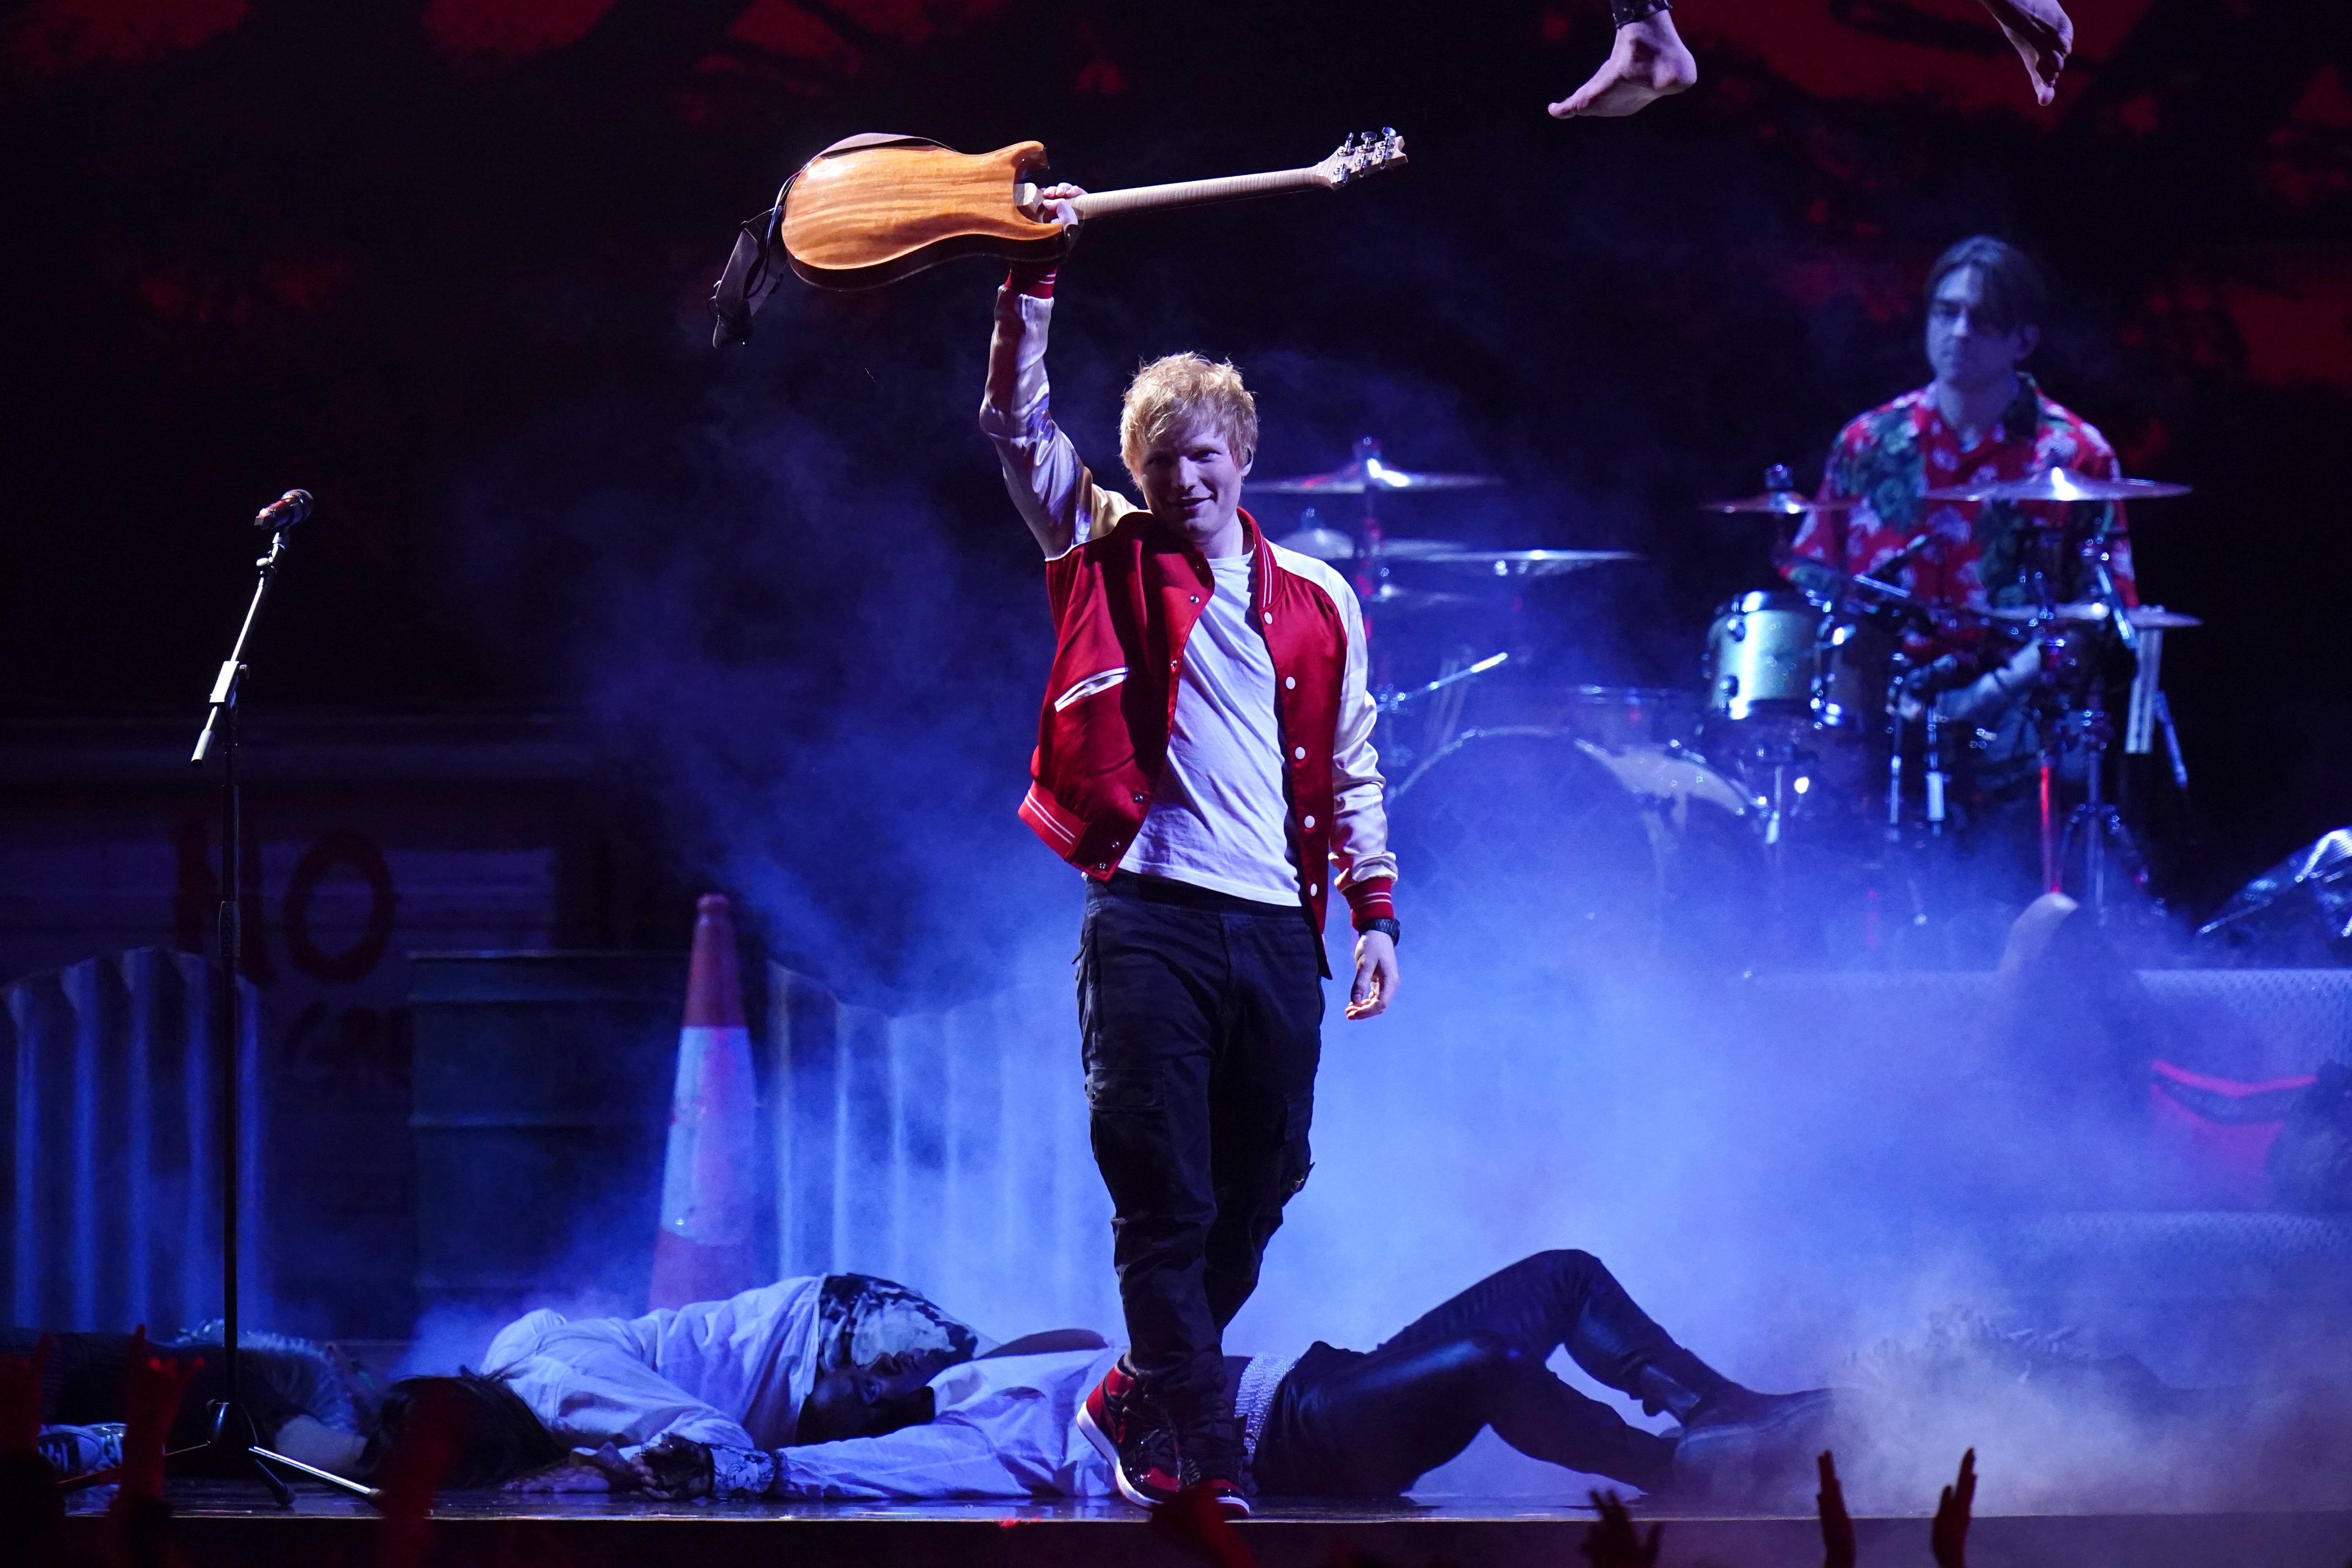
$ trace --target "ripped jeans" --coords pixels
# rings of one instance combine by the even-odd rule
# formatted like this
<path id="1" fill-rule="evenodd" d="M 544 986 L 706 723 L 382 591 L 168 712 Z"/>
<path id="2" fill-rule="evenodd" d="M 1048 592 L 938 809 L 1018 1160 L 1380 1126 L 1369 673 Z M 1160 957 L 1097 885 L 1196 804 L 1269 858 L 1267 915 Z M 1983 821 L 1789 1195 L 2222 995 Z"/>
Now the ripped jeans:
<path id="1" fill-rule="evenodd" d="M 1129 1342 L 1129 1368 L 1186 1435 L 1228 1426 L 1221 1332 L 1255 1289 L 1263 1250 L 1310 1169 L 1309 1133 L 1323 1004 L 1319 940 L 1300 910 L 1254 903 L 1187 885 L 1119 873 L 1109 885 L 1090 884 L 1079 956 L 1077 988 L 1092 1149 L 1114 1205 L 1114 1257 Z"/>

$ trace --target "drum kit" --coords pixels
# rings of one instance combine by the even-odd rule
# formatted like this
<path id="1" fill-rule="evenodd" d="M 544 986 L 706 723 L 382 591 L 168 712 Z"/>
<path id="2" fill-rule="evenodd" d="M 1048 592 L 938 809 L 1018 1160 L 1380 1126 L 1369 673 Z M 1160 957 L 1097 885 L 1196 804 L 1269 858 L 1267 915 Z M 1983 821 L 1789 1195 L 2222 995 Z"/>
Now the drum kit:
<path id="1" fill-rule="evenodd" d="M 1759 493 L 1706 503 L 1709 512 L 1772 518 L 1780 528 L 1769 555 L 1788 586 L 1742 594 L 1720 606 L 1706 631 L 1695 688 L 1574 687 L 1514 687 L 1516 708 L 1472 697 L 1479 682 L 1515 657 L 1501 648 L 1402 689 L 1386 680 L 1385 638 L 1371 637 L 1395 832 L 1412 840 L 1418 816 L 1442 817 L 1446 876 L 1481 858 L 1494 878 L 1524 873 L 1529 835 L 1558 843 L 1564 817 L 1584 822 L 1593 793 L 1622 795 L 1617 817 L 1643 830 L 1616 837 L 1639 859 L 1652 912 L 1708 904 L 1704 880 L 1747 877 L 1777 909 L 1787 898 L 1791 846 L 1870 864 L 1873 887 L 1891 870 L 1909 880 L 1916 921 L 1927 924 L 1935 860 L 1952 850 L 1957 805 L 1989 777 L 1980 758 L 2003 749 L 1979 720 L 2021 725 L 2007 753 L 2032 785 L 2041 890 L 2070 890 L 2105 920 L 2123 877 L 2146 889 L 2146 869 L 2105 782 L 2109 750 L 2151 754 L 2160 735 L 2175 784 L 2185 793 L 2187 773 L 2158 679 L 2164 634 L 2200 623 L 2161 606 L 2126 606 L 2112 575 L 2106 512 L 2077 540 L 2035 511 L 2022 603 L 1979 610 L 1922 603 L 1893 578 L 1937 538 L 1924 533 L 1867 575 L 1843 573 L 1792 552 L 1790 539 L 1801 521 L 1856 504 L 1801 495 L 1777 464 Z M 1251 491 L 1358 502 L 1349 526 L 1335 527 L 1310 510 L 1283 543 L 1352 575 L 1370 626 L 1438 611 L 1470 616 L 1496 604 L 1493 590 L 1645 558 L 1627 551 L 1490 550 L 1385 531 L 1380 504 L 1388 496 L 1463 491 L 1501 484 L 1494 476 L 1399 469 L 1366 437 L 1347 465 L 1326 473 L 1251 483 Z M 2186 486 L 2090 476 L 2063 468 L 1923 492 L 1927 501 L 2042 503 L 2137 501 L 2187 493 Z M 2131 666 L 2128 716 L 2119 733 L 2108 711 L 2106 674 Z M 1554 781 L 1516 808 L 1501 775 Z M 2079 785 L 2083 803 L 2059 816 L 2060 778 Z M 1590 888 L 1598 921 L 1622 880 Z M 1401 722 L 1417 710 L 1430 719 L 1409 742 Z M 2061 601 L 2058 584 L 2072 576 L 2079 596 Z M 2000 672 L 1990 699 L 1980 669 Z M 2063 570 L 2070 543 L 2080 569 Z"/>

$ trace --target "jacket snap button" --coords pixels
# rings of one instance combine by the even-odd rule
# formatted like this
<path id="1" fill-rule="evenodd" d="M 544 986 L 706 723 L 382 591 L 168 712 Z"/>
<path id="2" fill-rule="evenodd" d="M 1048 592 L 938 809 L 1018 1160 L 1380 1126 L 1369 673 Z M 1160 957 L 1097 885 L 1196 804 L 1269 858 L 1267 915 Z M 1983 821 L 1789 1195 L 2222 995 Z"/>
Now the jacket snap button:
<path id="1" fill-rule="evenodd" d="M 1286 677 L 1284 683 L 1286 689 L 1294 689 L 1297 684 L 1295 677 Z"/>
<path id="2" fill-rule="evenodd" d="M 1097 863 L 1095 868 L 1097 872 L 1107 869 L 1107 863 Z"/>
<path id="3" fill-rule="evenodd" d="M 1190 602 L 1197 605 L 1200 602 L 1199 595 L 1190 595 Z"/>
<path id="4" fill-rule="evenodd" d="M 1264 621 L 1265 625 L 1272 626 L 1274 619 L 1274 615 L 1270 612 L 1264 613 Z"/>
<path id="5" fill-rule="evenodd" d="M 1307 753 L 1304 747 L 1294 747 L 1294 759 L 1301 761 L 1305 760 Z"/>
<path id="6" fill-rule="evenodd" d="M 1139 793 L 1132 796 L 1134 804 L 1140 805 L 1144 804 L 1146 798 L 1144 795 Z"/>
<path id="7" fill-rule="evenodd" d="M 1312 831 L 1316 826 L 1316 818 L 1312 816 L 1307 816 L 1303 820 L 1303 828 Z"/>
<path id="8" fill-rule="evenodd" d="M 1171 671 L 1175 671 L 1179 669 L 1180 666 L 1180 661 L 1171 659 L 1170 663 L 1170 668 Z"/>

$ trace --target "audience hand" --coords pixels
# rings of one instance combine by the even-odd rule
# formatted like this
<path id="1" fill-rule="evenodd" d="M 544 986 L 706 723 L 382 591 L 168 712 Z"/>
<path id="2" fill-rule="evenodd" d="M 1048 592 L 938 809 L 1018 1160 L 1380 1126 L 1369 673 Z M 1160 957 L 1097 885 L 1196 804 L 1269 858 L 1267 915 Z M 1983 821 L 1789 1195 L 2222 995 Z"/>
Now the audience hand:
<path id="1" fill-rule="evenodd" d="M 161 1498 L 166 1439 L 176 1416 L 186 1387 L 204 1364 L 203 1360 L 152 1356 L 142 1324 L 134 1332 L 127 1361 L 124 1390 L 126 1422 L 118 1505 L 133 1497 Z"/>
<path id="2" fill-rule="evenodd" d="M 1676 33 L 1669 10 L 1617 29 L 1611 56 L 1594 75 L 1569 98 L 1548 107 L 1553 118 L 1620 117 L 1633 114 L 1658 98 L 1685 90 L 1696 81 L 1696 59 Z"/>
<path id="3" fill-rule="evenodd" d="M 1653 1525 L 1645 1542 L 1616 1493 L 1595 1492 L 1590 1494 L 1599 1515 L 1581 1543 L 1580 1552 L 1598 1568 L 1654 1568 L 1659 1557 L 1662 1525 Z"/>
<path id="4" fill-rule="evenodd" d="M 1964 1454 L 1955 1486 L 1943 1488 L 1931 1530 L 1931 1551 L 1938 1568 L 1965 1568 L 1965 1545 L 1977 1479 L 1974 1468 L 1975 1457 L 1973 1447 Z"/>
<path id="5" fill-rule="evenodd" d="M 10 1355 L 0 1358 L 0 1455 L 26 1456 L 37 1454 L 42 1409 L 42 1382 L 45 1364 L 54 1342 L 46 1333 L 30 1357 Z"/>
<path id="6" fill-rule="evenodd" d="M 1825 1450 L 1817 1459 L 1821 1489 L 1816 1500 L 1824 1550 L 1824 1568 L 1855 1568 L 1857 1548 L 1854 1531 L 1843 1497 L 1842 1488 L 1834 1469 L 1832 1454 Z"/>

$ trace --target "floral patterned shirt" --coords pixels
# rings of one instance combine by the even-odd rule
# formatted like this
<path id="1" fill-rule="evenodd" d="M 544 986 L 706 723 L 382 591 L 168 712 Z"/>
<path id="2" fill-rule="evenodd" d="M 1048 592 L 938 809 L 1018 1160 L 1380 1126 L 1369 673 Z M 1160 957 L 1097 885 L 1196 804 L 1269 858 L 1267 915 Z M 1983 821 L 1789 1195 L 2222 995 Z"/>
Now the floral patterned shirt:
<path id="1" fill-rule="evenodd" d="M 2060 601 L 2081 598 L 2088 592 L 2078 548 L 2106 514 L 2113 513 L 2108 564 L 2124 602 L 2137 604 L 2129 542 L 2120 503 L 1927 502 L 1922 491 L 1982 479 L 2015 479 L 2053 466 L 2065 466 L 2091 477 L 2114 477 L 2121 472 L 2113 449 L 2097 429 L 2042 393 L 2031 376 L 2019 374 L 2019 394 L 1992 426 L 1968 448 L 1940 412 L 1932 386 L 1908 393 L 1851 421 L 1841 430 L 1828 458 L 1820 497 L 1857 500 L 1850 511 L 1807 513 L 1791 544 L 1795 552 L 1852 574 L 1874 574 L 1923 531 L 1934 537 L 1890 578 L 1931 607 L 1985 609 L 2031 605 L 2036 518 L 2064 525 L 2064 546 L 2046 566 Z M 1959 647 L 1976 639 L 1957 631 L 1937 641 Z"/>

